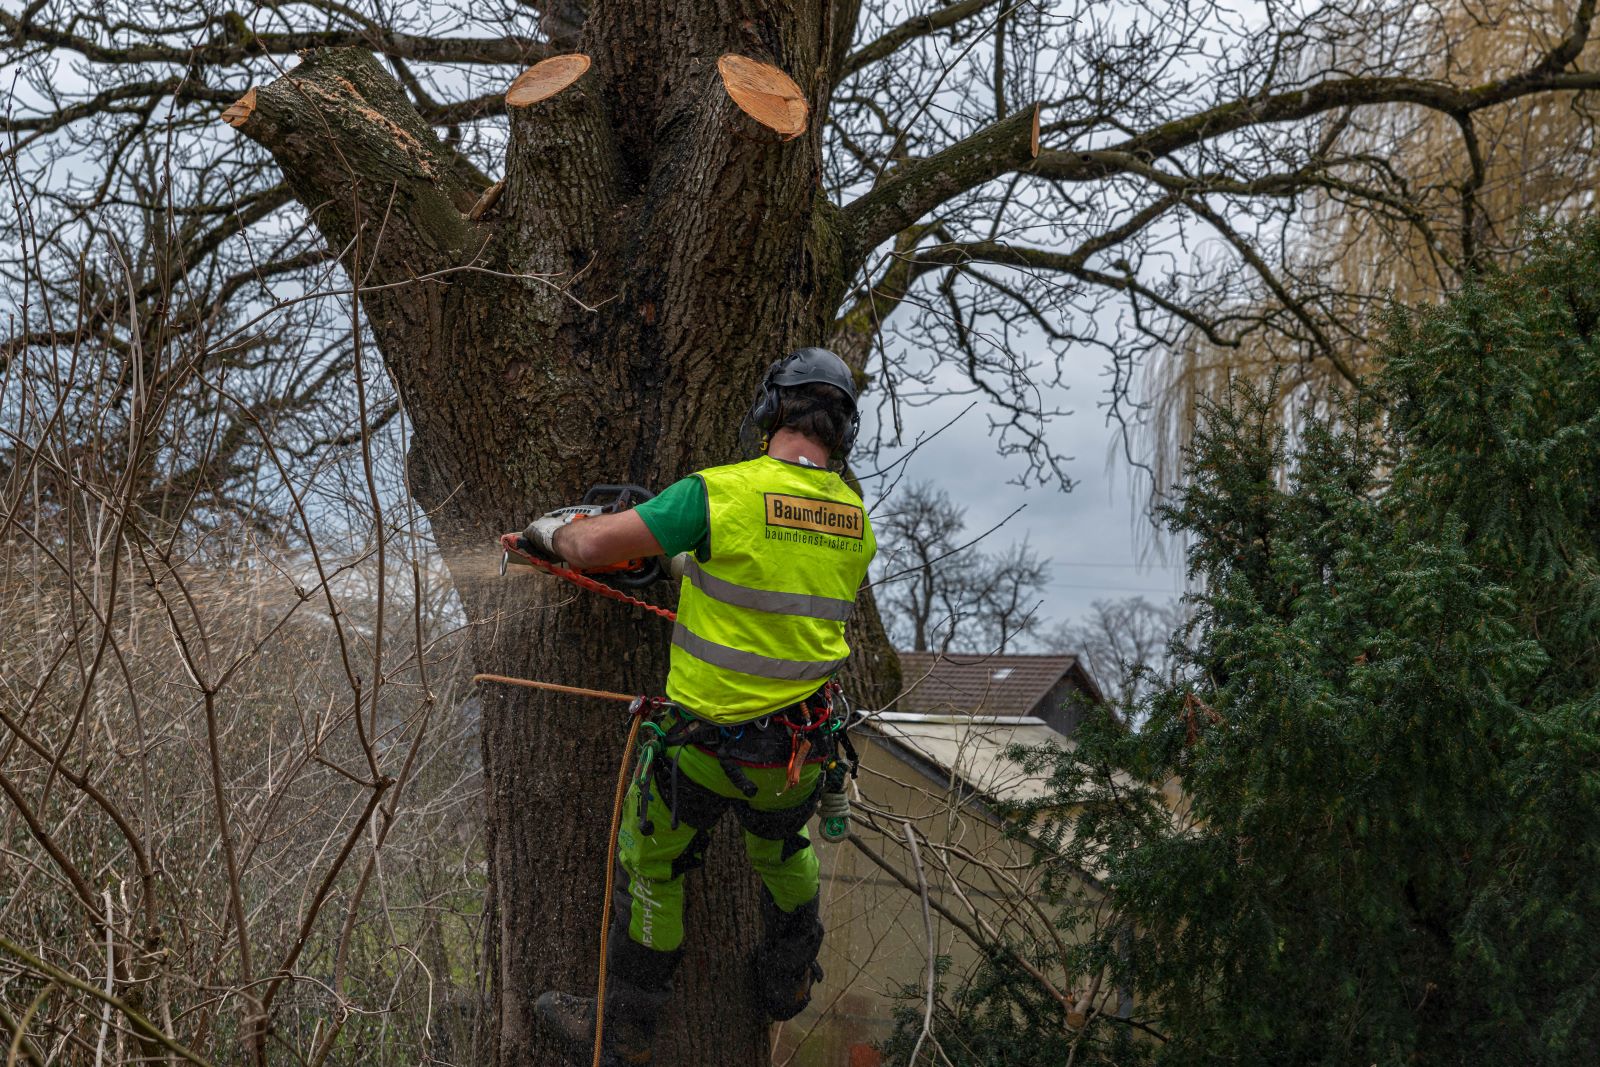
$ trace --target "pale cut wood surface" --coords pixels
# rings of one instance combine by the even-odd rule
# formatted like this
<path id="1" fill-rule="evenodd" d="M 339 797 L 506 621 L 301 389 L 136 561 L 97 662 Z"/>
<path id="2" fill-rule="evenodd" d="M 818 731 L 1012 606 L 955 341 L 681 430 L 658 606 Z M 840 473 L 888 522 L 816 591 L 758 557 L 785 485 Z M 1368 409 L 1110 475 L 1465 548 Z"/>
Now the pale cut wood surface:
<path id="1" fill-rule="evenodd" d="M 581 53 L 573 53 L 549 58 L 538 63 L 521 74 L 513 81 L 506 94 L 507 105 L 515 107 L 526 107 L 556 95 L 576 81 L 590 68 L 590 57 Z"/>
<path id="2" fill-rule="evenodd" d="M 728 94 L 739 108 L 757 122 L 789 139 L 799 136 L 807 127 L 809 108 L 799 87 L 787 74 L 773 66 L 738 54 L 728 53 L 719 58 L 718 67 Z"/>
<path id="3" fill-rule="evenodd" d="M 257 91 L 255 87 L 251 87 L 241 98 L 222 112 L 221 118 L 231 126 L 235 128 L 241 127 L 255 110 L 256 106 Z"/>

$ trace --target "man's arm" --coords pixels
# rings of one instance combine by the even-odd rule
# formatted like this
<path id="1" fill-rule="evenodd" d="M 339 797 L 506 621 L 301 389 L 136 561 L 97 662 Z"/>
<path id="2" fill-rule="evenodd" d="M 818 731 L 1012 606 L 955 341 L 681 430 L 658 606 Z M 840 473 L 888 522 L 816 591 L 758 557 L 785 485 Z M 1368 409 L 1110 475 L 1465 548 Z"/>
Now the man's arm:
<path id="1" fill-rule="evenodd" d="M 658 495 L 625 511 L 572 520 L 570 508 L 549 513 L 532 522 L 522 535 L 530 550 L 546 559 L 562 561 L 580 569 L 598 567 L 633 559 L 708 549 L 709 520 L 703 483 L 698 476 L 691 476 L 674 483 Z"/>
<path id="2" fill-rule="evenodd" d="M 568 523 L 556 530 L 552 539 L 554 551 L 571 566 L 578 569 L 594 568 L 633 559 L 662 555 L 663 549 L 642 519 L 630 509 L 618 513 L 595 516 Z"/>

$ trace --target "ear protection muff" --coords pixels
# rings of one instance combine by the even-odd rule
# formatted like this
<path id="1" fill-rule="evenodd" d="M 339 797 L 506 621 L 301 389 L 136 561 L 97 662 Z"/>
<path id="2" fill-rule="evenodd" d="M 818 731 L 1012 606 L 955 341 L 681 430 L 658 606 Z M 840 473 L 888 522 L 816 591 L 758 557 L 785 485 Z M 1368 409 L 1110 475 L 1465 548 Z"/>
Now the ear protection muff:
<path id="1" fill-rule="evenodd" d="M 841 460 L 845 459 L 852 449 L 858 435 L 860 424 L 859 412 L 853 409 L 851 413 L 849 424 L 842 440 L 835 458 Z"/>
<path id="2" fill-rule="evenodd" d="M 772 363 L 767 370 L 759 387 L 757 397 L 749 415 L 750 420 L 763 435 L 770 435 L 775 426 L 781 407 L 780 389 L 775 380 L 783 368 L 794 360 L 792 354 Z"/>
<path id="3" fill-rule="evenodd" d="M 795 350 L 769 366 L 758 387 L 756 397 L 740 428 L 740 439 L 748 451 L 764 448 L 766 438 L 774 431 L 781 412 L 781 393 L 784 388 L 814 383 L 831 385 L 843 392 L 851 404 L 849 424 L 838 448 L 832 458 L 840 462 L 847 456 L 859 433 L 859 414 L 855 407 L 856 391 L 853 377 L 847 365 L 833 352 L 818 347 L 808 347 Z"/>
<path id="4" fill-rule="evenodd" d="M 792 359 L 792 355 L 771 363 L 757 388 L 756 396 L 740 427 L 740 440 L 746 451 L 758 452 L 764 451 L 766 440 L 774 429 L 781 407 L 780 391 L 775 379 L 781 368 Z"/>

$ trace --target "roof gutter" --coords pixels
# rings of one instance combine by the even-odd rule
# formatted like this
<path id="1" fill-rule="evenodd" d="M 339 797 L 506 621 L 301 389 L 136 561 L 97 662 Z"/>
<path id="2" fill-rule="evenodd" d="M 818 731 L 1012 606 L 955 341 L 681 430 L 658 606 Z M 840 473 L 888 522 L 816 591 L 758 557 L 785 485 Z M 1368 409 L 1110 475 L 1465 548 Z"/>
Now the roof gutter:
<path id="1" fill-rule="evenodd" d="M 867 719 L 891 723 L 911 723 L 953 725 L 969 724 L 976 725 L 1043 726 L 1048 724 L 1042 719 L 1034 716 L 1012 715 L 992 715 L 934 714 L 911 712 L 884 711 L 869 715 Z"/>

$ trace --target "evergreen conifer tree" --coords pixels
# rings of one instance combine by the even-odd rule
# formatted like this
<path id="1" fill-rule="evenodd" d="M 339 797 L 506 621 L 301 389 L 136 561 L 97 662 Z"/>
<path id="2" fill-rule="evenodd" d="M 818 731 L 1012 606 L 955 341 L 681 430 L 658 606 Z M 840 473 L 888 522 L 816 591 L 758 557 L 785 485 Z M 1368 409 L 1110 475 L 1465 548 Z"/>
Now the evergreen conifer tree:
<path id="1" fill-rule="evenodd" d="M 1076 1064 L 1591 1064 L 1600 1045 L 1600 226 L 1545 233 L 1519 269 L 1476 279 L 1440 307 L 1394 313 L 1382 379 L 1288 441 L 1268 392 L 1239 385 L 1209 408 L 1165 521 L 1188 539 L 1195 615 L 1173 650 L 1184 666 L 1180 679 L 1145 698 L 1143 730 L 1129 734 L 1108 713 L 1092 717 L 1070 748 L 1026 754 L 1052 788 L 1016 821 L 1034 838 L 1072 955 L 1011 945 L 1070 988 L 1102 990 L 1100 1012 L 1078 1031 L 1000 955 L 980 976 L 944 993 L 943 1047 L 969 1050 L 962 1063 L 1059 1064 L 1070 1048 Z M 1181 778 L 1184 802 L 1174 813 L 1160 786 Z M 1132 993 L 1134 1010 L 1119 1018 L 1114 989 Z M 1083 893 L 1083 871 L 1095 876 L 1100 893 Z"/>

